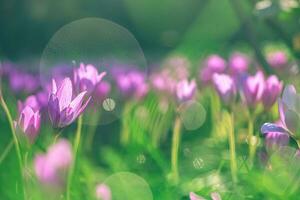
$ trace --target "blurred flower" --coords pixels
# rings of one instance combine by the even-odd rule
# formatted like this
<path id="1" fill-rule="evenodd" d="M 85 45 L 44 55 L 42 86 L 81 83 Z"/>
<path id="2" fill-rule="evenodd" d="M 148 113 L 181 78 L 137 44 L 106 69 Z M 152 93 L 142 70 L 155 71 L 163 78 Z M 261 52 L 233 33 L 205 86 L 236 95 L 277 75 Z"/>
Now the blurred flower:
<path id="1" fill-rule="evenodd" d="M 40 111 L 35 111 L 29 106 L 27 105 L 21 110 L 17 124 L 18 126 L 22 131 L 27 136 L 31 143 L 34 140 L 39 132 L 40 128 L 41 118 L 39 112 Z"/>
<path id="2" fill-rule="evenodd" d="M 107 97 L 111 90 L 111 86 L 108 82 L 104 81 L 101 81 L 96 87 L 94 92 L 96 99 L 96 101 L 102 101 Z"/>
<path id="3" fill-rule="evenodd" d="M 195 80 L 191 80 L 190 83 L 187 79 L 180 81 L 177 83 L 176 90 L 176 96 L 179 102 L 182 102 L 190 100 L 193 98 L 196 92 L 197 86 Z"/>
<path id="4" fill-rule="evenodd" d="M 282 82 L 278 80 L 277 76 L 273 75 L 271 75 L 265 82 L 264 90 L 263 92 L 262 99 L 263 105 L 264 105 L 266 109 L 271 108 L 276 101 L 280 94 L 282 90 L 283 84 Z"/>
<path id="5" fill-rule="evenodd" d="M 21 102 L 19 99 L 18 104 L 18 108 L 19 114 L 26 106 L 30 106 L 28 107 L 32 108 L 33 111 L 37 111 L 40 110 L 40 105 L 38 100 L 36 96 L 35 95 L 31 95 L 27 97 L 24 102 Z"/>
<path id="6" fill-rule="evenodd" d="M 281 51 L 278 51 L 270 53 L 267 55 L 267 61 L 270 66 L 276 69 L 279 69 L 285 67 L 287 65 L 288 61 L 287 54 L 286 56 L 285 52 Z"/>
<path id="7" fill-rule="evenodd" d="M 229 59 L 229 63 L 230 71 L 234 74 L 239 74 L 247 71 L 249 66 L 249 58 L 245 55 L 241 53 L 233 53 Z"/>
<path id="8" fill-rule="evenodd" d="M 96 186 L 96 198 L 100 200 L 111 200 L 112 198 L 111 191 L 109 187 L 107 185 L 103 184 L 100 184 Z"/>
<path id="9" fill-rule="evenodd" d="M 196 193 L 190 192 L 190 200 L 204 200 L 206 199 L 200 196 L 195 194 Z M 221 196 L 218 194 L 220 193 L 214 192 L 212 193 L 211 194 L 211 199 L 214 200 L 221 200 Z"/>
<path id="10" fill-rule="evenodd" d="M 289 143 L 289 136 L 287 132 L 282 128 L 279 127 L 282 127 L 282 123 L 280 122 L 276 123 L 276 124 L 279 128 L 278 130 L 270 128 L 268 123 L 264 124 L 261 129 L 263 136 L 265 136 L 265 140 L 266 150 L 269 152 L 273 152 L 279 149 L 280 147 L 285 146 Z"/>
<path id="11" fill-rule="evenodd" d="M 163 68 L 168 70 L 170 72 L 169 75 L 170 76 L 176 80 L 178 80 L 187 79 L 189 76 L 189 68 L 190 64 L 188 59 L 184 57 L 179 56 L 175 56 L 168 59 L 167 60 L 163 65 Z"/>
<path id="12" fill-rule="evenodd" d="M 16 70 L 11 70 L 10 74 L 9 75 L 9 81 L 10 87 L 14 92 L 18 92 L 24 89 L 24 77 L 22 73 Z"/>
<path id="13" fill-rule="evenodd" d="M 210 55 L 204 62 L 204 64 L 202 69 L 200 73 L 200 79 L 205 83 L 207 83 L 212 80 L 211 79 L 214 73 L 222 73 L 225 71 L 226 67 L 226 61 L 221 57 L 217 55 Z"/>
<path id="14" fill-rule="evenodd" d="M 149 89 L 145 79 L 145 75 L 142 73 L 136 70 L 131 70 L 133 71 L 118 73 L 115 77 L 117 85 L 118 88 L 123 95 L 127 97 L 133 97 L 137 99 L 139 99 L 143 97 L 148 93 L 148 89 Z"/>
<path id="15" fill-rule="evenodd" d="M 48 148 L 48 150 L 46 154 L 39 154 L 35 156 L 34 163 L 34 167 L 36 175 L 39 180 L 40 181 L 44 183 L 51 184 L 58 184 L 63 180 L 62 178 L 63 172 L 64 172 L 70 168 L 73 158 L 72 149 L 70 144 L 67 140 L 63 139 L 61 139 L 55 144 L 54 144 Z"/>
<path id="16" fill-rule="evenodd" d="M 263 94 L 264 88 L 264 76 L 262 72 L 260 71 L 259 71 L 253 76 L 247 76 L 242 82 L 242 89 L 245 100 L 248 106 L 253 106 L 258 103 L 261 99 Z"/>
<path id="17" fill-rule="evenodd" d="M 41 91 L 39 92 L 35 95 L 39 104 L 41 108 L 45 108 L 48 104 L 48 101 L 49 93 L 45 91 Z"/>
<path id="18" fill-rule="evenodd" d="M 88 95 L 95 91 L 94 90 L 97 85 L 98 84 L 99 84 L 102 79 L 106 74 L 106 72 L 103 72 L 99 74 L 97 69 L 92 65 L 88 64 L 89 65 L 83 65 L 85 64 L 81 63 L 79 68 L 75 69 L 74 72 L 74 84 L 75 88 L 78 93 L 84 91 L 86 91 Z"/>
<path id="19" fill-rule="evenodd" d="M 232 101 L 234 101 L 236 93 L 236 89 L 234 80 L 228 75 L 224 74 L 214 74 L 212 79 L 213 81 L 213 83 L 219 95 L 225 103 L 225 104 L 229 104 Z"/>
<path id="20" fill-rule="evenodd" d="M 151 84 L 154 89 L 155 90 L 161 93 L 171 95 L 174 93 L 174 89 L 176 88 L 176 81 L 170 77 L 166 71 L 161 71 L 163 72 L 153 74 L 150 78 Z"/>
<path id="21" fill-rule="evenodd" d="M 61 128 L 66 126 L 72 123 L 84 110 L 88 104 L 91 98 L 90 96 L 84 103 L 84 99 L 87 95 L 87 91 L 84 91 L 80 93 L 72 100 L 73 94 L 72 82 L 71 82 L 70 78 L 65 78 L 62 82 L 59 88 L 58 89 L 54 78 L 52 81 L 52 91 L 49 98 L 48 105 L 48 110 L 50 118 L 51 121 L 53 126 L 57 128 Z"/>

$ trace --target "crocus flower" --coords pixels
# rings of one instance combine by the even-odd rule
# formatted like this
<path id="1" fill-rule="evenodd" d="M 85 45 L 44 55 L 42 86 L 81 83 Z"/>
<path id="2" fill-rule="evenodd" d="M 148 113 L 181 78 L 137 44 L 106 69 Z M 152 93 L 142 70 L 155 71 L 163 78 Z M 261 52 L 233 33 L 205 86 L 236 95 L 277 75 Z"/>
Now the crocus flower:
<path id="1" fill-rule="evenodd" d="M 206 199 L 192 192 L 190 192 L 190 200 L 204 200 Z M 211 194 L 211 199 L 214 200 L 221 200 L 221 196 L 218 194 L 220 193 L 214 192 L 212 193 Z"/>
<path id="2" fill-rule="evenodd" d="M 48 105 L 48 110 L 50 118 L 51 121 L 53 126 L 57 128 L 62 128 L 71 124 L 85 109 L 89 102 L 91 98 L 90 96 L 84 103 L 84 99 L 87 95 L 87 91 L 84 91 L 80 93 L 72 100 L 73 96 L 73 87 L 70 78 L 65 78 L 62 82 L 59 88 L 58 88 L 56 83 L 54 79 L 52 81 L 52 90 L 49 98 Z"/>
<path id="3" fill-rule="evenodd" d="M 39 181 L 43 183 L 50 184 L 58 184 L 62 182 L 63 181 L 63 177 L 62 176 L 63 172 L 67 171 L 71 165 L 73 158 L 72 149 L 70 143 L 66 140 L 61 138 L 58 142 L 49 147 L 48 151 L 44 154 L 39 154 L 35 156 L 34 163 L 34 167 L 36 175 Z"/>
<path id="4" fill-rule="evenodd" d="M 248 106 L 253 106 L 257 104 L 261 99 L 263 94 L 264 88 L 264 76 L 262 72 L 260 71 L 259 71 L 253 76 L 247 76 L 242 82 L 242 88 L 244 100 L 245 100 Z"/>
<path id="5" fill-rule="evenodd" d="M 233 53 L 229 59 L 229 65 L 230 71 L 234 74 L 239 74 L 247 71 L 248 70 L 249 62 L 249 58 L 245 55 L 241 53 Z"/>
<path id="6" fill-rule="evenodd" d="M 204 64 L 202 69 L 200 73 L 200 79 L 205 83 L 207 83 L 212 80 L 211 79 L 214 73 L 222 73 L 225 71 L 226 67 L 226 61 L 221 57 L 217 55 L 210 55 L 204 62 Z"/>
<path id="7" fill-rule="evenodd" d="M 270 53 L 267 57 L 267 61 L 270 66 L 276 69 L 279 69 L 284 67 L 288 63 L 288 59 L 286 55 L 283 51 L 278 51 Z"/>
<path id="8" fill-rule="evenodd" d="M 97 69 L 92 65 L 88 64 L 89 65 L 83 65 L 85 64 L 81 63 L 79 68 L 75 70 L 74 71 L 74 84 L 77 92 L 80 92 L 85 91 L 89 94 L 91 94 L 94 90 L 97 85 L 98 84 L 99 84 L 102 79 L 106 74 L 106 72 L 103 72 L 99 74 Z"/>
<path id="9" fill-rule="evenodd" d="M 295 86 L 289 85 L 285 87 L 285 88 L 282 95 L 282 98 L 278 100 L 279 112 L 282 125 L 282 127 L 272 123 L 266 123 L 262 126 L 261 131 L 264 133 L 271 132 L 275 132 L 288 133 L 297 140 L 300 139 L 300 123 L 299 125 L 300 118 L 300 114 L 299 116 L 300 110 L 300 97 L 296 92 Z"/>
<path id="10" fill-rule="evenodd" d="M 18 101 L 18 111 L 21 112 L 22 112 L 23 109 L 27 106 L 28 106 L 34 110 L 32 111 L 36 111 L 40 110 L 40 105 L 38 100 L 36 96 L 35 95 L 31 95 L 27 97 L 24 102 L 20 101 Z"/>
<path id="11" fill-rule="evenodd" d="M 111 86 L 108 82 L 104 81 L 101 81 L 96 87 L 94 93 L 97 100 L 102 101 L 107 97 L 111 90 Z"/>
<path id="12" fill-rule="evenodd" d="M 24 107 L 20 113 L 19 118 L 17 124 L 18 126 L 21 130 L 28 138 L 32 143 L 34 140 L 39 132 L 40 128 L 41 117 L 40 116 L 39 111 L 35 111 L 28 105 Z"/>
<path id="13" fill-rule="evenodd" d="M 225 103 L 226 104 L 228 104 L 235 99 L 236 93 L 236 89 L 234 80 L 228 75 L 224 74 L 214 74 L 213 77 L 213 83 L 218 93 L 221 98 Z"/>
<path id="14" fill-rule="evenodd" d="M 165 94 L 171 95 L 174 94 L 174 91 L 176 87 L 176 81 L 169 76 L 166 71 L 161 71 L 163 72 L 153 74 L 150 78 L 151 84 L 154 90 L 160 93 Z"/>
<path id="15" fill-rule="evenodd" d="M 263 92 L 262 99 L 263 105 L 264 105 L 266 109 L 270 108 L 276 101 L 280 94 L 282 90 L 283 84 L 282 82 L 278 80 L 277 76 L 273 75 L 271 75 L 265 82 L 264 90 Z"/>
<path id="16" fill-rule="evenodd" d="M 107 185 L 103 184 L 99 184 L 98 186 L 97 184 L 96 191 L 96 198 L 100 200 L 111 200 L 112 198 L 111 191 L 109 187 Z"/>
<path id="17" fill-rule="evenodd" d="M 190 83 L 187 79 L 180 81 L 177 83 L 176 90 L 176 96 L 179 102 L 182 102 L 190 100 L 193 98 L 196 92 L 197 86 L 195 80 L 191 80 Z"/>
<path id="18" fill-rule="evenodd" d="M 140 99 L 146 95 L 148 91 L 148 85 L 146 82 L 144 74 L 138 71 L 134 70 L 134 71 L 118 73 L 115 77 L 118 89 L 119 89 L 122 94 L 126 97 L 133 97 L 137 99 Z"/>

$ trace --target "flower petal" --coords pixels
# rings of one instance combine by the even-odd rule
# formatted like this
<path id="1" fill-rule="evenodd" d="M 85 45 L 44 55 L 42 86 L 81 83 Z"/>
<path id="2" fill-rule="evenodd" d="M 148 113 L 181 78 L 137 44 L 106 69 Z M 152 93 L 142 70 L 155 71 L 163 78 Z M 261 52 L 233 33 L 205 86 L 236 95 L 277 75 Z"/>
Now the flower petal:
<path id="1" fill-rule="evenodd" d="M 261 130 L 262 134 L 266 134 L 270 132 L 277 132 L 286 133 L 287 131 L 283 128 L 277 125 L 278 124 L 269 123 L 265 123 L 261 128 Z"/>
<path id="2" fill-rule="evenodd" d="M 57 93 L 57 96 L 59 100 L 59 105 L 60 111 L 61 111 L 67 107 L 68 107 L 71 102 L 72 98 L 72 91 L 73 93 L 72 83 L 70 79 L 71 78 L 65 78 L 62 83 Z"/>

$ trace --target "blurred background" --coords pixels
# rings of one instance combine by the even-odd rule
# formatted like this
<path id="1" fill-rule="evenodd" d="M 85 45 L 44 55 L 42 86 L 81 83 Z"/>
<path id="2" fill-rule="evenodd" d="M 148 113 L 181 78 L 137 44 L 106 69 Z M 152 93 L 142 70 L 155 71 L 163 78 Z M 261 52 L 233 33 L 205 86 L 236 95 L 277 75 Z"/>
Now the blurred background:
<path id="1" fill-rule="evenodd" d="M 158 61 L 170 54 L 183 54 L 193 61 L 197 61 L 204 55 L 214 52 L 226 56 L 233 50 L 251 51 L 263 65 L 263 54 L 266 48 L 283 48 L 292 56 L 298 58 L 300 54 L 300 17 L 299 0 L 195 0 L 109 0 L 87 0 L 83 1 L 75 0 L 0 0 L 0 57 L 15 61 L 35 58 L 39 59 L 43 50 L 51 37 L 62 26 L 75 20 L 87 17 L 98 17 L 110 20 L 125 27 L 136 37 L 144 52 L 148 62 Z"/>

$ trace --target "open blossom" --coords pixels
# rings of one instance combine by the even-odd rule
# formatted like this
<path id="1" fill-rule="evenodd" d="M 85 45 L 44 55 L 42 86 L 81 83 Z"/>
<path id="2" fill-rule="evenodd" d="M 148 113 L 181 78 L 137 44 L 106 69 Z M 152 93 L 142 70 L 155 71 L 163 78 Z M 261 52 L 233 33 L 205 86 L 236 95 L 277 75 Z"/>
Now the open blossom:
<path id="1" fill-rule="evenodd" d="M 62 128 L 71 124 L 85 109 L 89 102 L 91 98 L 90 96 L 85 102 L 87 91 L 80 92 L 72 101 L 73 95 L 73 87 L 70 78 L 65 78 L 62 82 L 59 88 L 58 88 L 54 79 L 52 81 L 52 90 L 49 99 L 48 104 L 48 108 L 49 116 L 53 126 L 57 128 Z"/>
<path id="2" fill-rule="evenodd" d="M 210 55 L 204 62 L 204 64 L 202 69 L 200 73 L 200 79 L 205 83 L 209 83 L 207 82 L 211 81 L 212 77 L 214 73 L 222 73 L 225 71 L 226 67 L 226 61 L 221 57 L 217 55 Z"/>
<path id="3" fill-rule="evenodd" d="M 67 140 L 63 139 L 61 139 L 56 143 L 49 147 L 47 153 L 43 154 L 39 154 L 35 156 L 34 163 L 34 167 L 36 175 L 40 182 L 50 184 L 57 184 L 64 180 L 62 176 L 64 171 L 68 170 L 73 160 L 73 158 L 72 149 L 70 144 Z"/>
<path id="4" fill-rule="evenodd" d="M 176 96 L 179 102 L 182 102 L 190 100 L 195 96 L 196 91 L 197 87 L 196 82 L 195 80 L 191 80 L 190 83 L 187 79 L 180 81 L 177 83 L 176 90 Z"/>
<path id="5" fill-rule="evenodd" d="M 229 59 L 229 65 L 230 71 L 234 74 L 239 74 L 247 71 L 249 66 L 249 58 L 245 55 L 241 53 L 233 53 Z"/>
<path id="6" fill-rule="evenodd" d="M 260 71 L 259 71 L 253 76 L 247 76 L 242 82 L 242 89 L 244 97 L 245 100 L 248 106 L 253 106 L 257 104 L 261 99 L 263 94 L 264 88 L 264 84 L 265 84 L 264 80 L 264 76 L 262 72 Z"/>
<path id="7" fill-rule="evenodd" d="M 99 200 L 111 200 L 112 198 L 111 190 L 110 189 L 107 185 L 103 184 L 99 184 L 98 186 L 97 184 L 96 191 L 96 198 Z"/>
<path id="8" fill-rule="evenodd" d="M 81 63 L 79 68 L 75 69 L 74 72 L 74 85 L 77 92 L 80 92 L 85 91 L 89 94 L 90 94 L 95 91 L 94 90 L 98 83 L 99 84 L 100 83 L 102 79 L 106 74 L 106 72 L 103 72 L 99 74 L 97 69 L 92 65 L 88 64 L 89 65 L 83 65 L 85 64 Z"/>
<path id="9" fill-rule="evenodd" d="M 278 51 L 270 53 L 267 57 L 267 61 L 270 66 L 277 69 L 285 67 L 288 62 L 288 59 L 286 54 L 282 51 Z"/>
<path id="10" fill-rule="evenodd" d="M 234 80 L 229 75 L 223 74 L 214 74 L 213 77 L 213 83 L 219 95 L 225 103 L 226 104 L 228 104 L 235 99 L 236 93 L 236 88 Z"/>
<path id="11" fill-rule="evenodd" d="M 298 94 L 297 94 L 294 86 L 290 85 L 286 86 L 283 92 L 282 98 L 278 101 L 279 106 L 279 110 L 280 118 L 282 125 L 283 126 L 279 126 L 276 124 L 270 123 L 266 123 L 262 126 L 261 130 L 263 133 L 272 132 L 288 133 L 289 134 L 296 139 L 300 139 L 300 123 L 299 125 L 300 117 L 300 98 Z"/>
<path id="12" fill-rule="evenodd" d="M 262 101 L 265 107 L 266 108 L 270 108 L 274 104 L 281 93 L 283 85 L 283 83 L 282 82 L 278 80 L 277 76 L 273 75 L 271 75 L 265 82 L 264 90 L 263 93 L 262 97 Z"/>
<path id="13" fill-rule="evenodd" d="M 17 124 L 18 126 L 21 130 L 28 138 L 32 143 L 34 139 L 35 139 L 39 132 L 40 128 L 41 119 L 39 111 L 34 111 L 30 106 L 26 106 L 21 110 Z"/>

